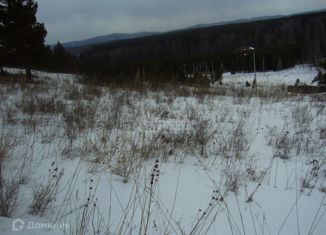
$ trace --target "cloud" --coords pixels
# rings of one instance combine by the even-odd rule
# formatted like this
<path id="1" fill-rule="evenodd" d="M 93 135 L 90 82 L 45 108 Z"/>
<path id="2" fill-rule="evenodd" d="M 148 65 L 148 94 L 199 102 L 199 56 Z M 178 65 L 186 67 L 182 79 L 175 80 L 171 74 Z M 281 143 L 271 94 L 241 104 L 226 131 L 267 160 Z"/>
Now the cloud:
<path id="1" fill-rule="evenodd" d="M 48 33 L 46 40 L 48 44 L 58 41 L 62 42 L 82 39 L 95 36 L 118 32 L 159 31 L 166 31 L 186 27 L 197 24 L 208 23 L 260 16 L 280 14 L 288 14 L 310 10 L 325 8 L 326 4 L 323 0 L 275 0 L 271 1 L 261 0 L 156 0 L 95 0 L 91 1 L 87 0 L 43 0 L 38 2 L 39 6 L 38 15 L 38 20 L 45 23 Z"/>

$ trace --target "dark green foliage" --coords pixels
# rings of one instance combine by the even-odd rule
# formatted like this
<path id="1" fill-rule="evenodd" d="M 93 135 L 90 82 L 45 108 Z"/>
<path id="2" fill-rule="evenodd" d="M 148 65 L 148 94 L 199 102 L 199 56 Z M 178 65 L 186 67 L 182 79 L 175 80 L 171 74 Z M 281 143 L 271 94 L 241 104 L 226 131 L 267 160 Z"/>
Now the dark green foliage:
<path id="1" fill-rule="evenodd" d="M 319 86 L 321 86 L 326 87 L 326 72 L 319 71 L 317 76 L 314 78 L 313 82 L 317 82 Z"/>
<path id="2" fill-rule="evenodd" d="M 44 39 L 47 33 L 43 24 L 37 22 L 36 15 L 38 6 L 36 2 L 32 0 L 0 0 L 0 54 L 3 62 L 15 64 L 26 67 L 27 76 L 30 76 L 30 67 L 33 63 L 34 59 L 41 55 L 44 48 Z"/>
<path id="3" fill-rule="evenodd" d="M 221 71 L 241 72 L 253 72 L 254 68 L 252 54 L 240 54 L 241 48 L 250 46 L 255 47 L 256 71 L 279 70 L 288 68 L 300 63 L 313 63 L 326 54 L 326 44 L 321 42 L 326 42 L 326 12 L 318 13 L 307 14 L 270 20 L 219 26 L 197 29 L 176 31 L 142 38 L 124 40 L 95 45 L 87 52 L 83 52 L 79 58 L 78 70 L 90 76 L 98 76 L 103 79 L 120 80 L 127 81 L 137 76 L 144 80 L 152 80 L 165 82 L 174 81 L 182 83 L 207 83 L 207 79 L 203 78 L 204 74 L 216 72 L 218 76 L 210 76 L 218 80 L 221 74 L 218 70 L 222 67 Z M 79 48 L 74 48 L 75 53 Z"/>
<path id="4" fill-rule="evenodd" d="M 51 60 L 49 65 L 48 66 L 50 69 L 59 72 L 68 72 L 72 70 L 73 70 L 74 64 L 74 58 L 68 53 L 60 42 L 57 42 L 57 44 L 53 46 L 51 56 Z"/>
<path id="5" fill-rule="evenodd" d="M 317 76 L 313 79 L 312 83 L 313 83 L 317 82 L 319 86 L 324 87 L 325 89 L 326 85 L 326 59 L 324 59 L 319 62 L 319 70 Z"/>
<path id="6" fill-rule="evenodd" d="M 85 75 L 92 82 L 122 85 L 138 85 L 145 82 L 152 85 L 161 83 L 190 84 L 204 86 L 217 82 L 222 83 L 222 75 L 223 71 L 240 72 L 253 72 L 256 66 L 256 71 L 279 70 L 291 67 L 299 63 L 311 63 L 316 64 L 321 58 L 326 56 L 326 38 L 326 12 L 306 14 L 263 21 L 225 25 L 204 28 L 175 31 L 141 38 L 130 39 L 89 46 L 89 50 L 74 48 L 69 48 L 70 56 L 59 42 L 52 47 L 44 47 L 43 43 L 46 32 L 43 25 L 36 22 L 35 14 L 37 9 L 37 4 L 31 0 L 0 0 L 0 22 L 4 22 L 0 28 L 0 69 L 2 64 L 13 65 L 33 66 L 34 68 L 59 72 L 75 72 Z M 254 66 L 252 53 L 243 54 L 240 49 L 249 46 L 255 47 L 255 66 Z M 17 38 L 24 42 L 22 46 L 16 42 Z"/>
<path id="7" fill-rule="evenodd" d="M 319 62 L 319 67 L 325 70 L 326 70 L 326 59 L 324 59 Z"/>

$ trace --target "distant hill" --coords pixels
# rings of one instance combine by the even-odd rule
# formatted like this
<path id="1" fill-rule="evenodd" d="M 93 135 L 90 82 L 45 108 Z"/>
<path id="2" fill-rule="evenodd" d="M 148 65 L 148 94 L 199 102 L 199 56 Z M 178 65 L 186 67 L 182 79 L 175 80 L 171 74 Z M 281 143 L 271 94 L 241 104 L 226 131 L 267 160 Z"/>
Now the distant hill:
<path id="1" fill-rule="evenodd" d="M 96 44 L 103 43 L 120 40 L 136 38 L 141 37 L 149 36 L 159 34 L 158 32 L 140 32 L 136 33 L 129 33 L 131 34 L 123 33 L 115 33 L 107 35 L 99 36 L 83 40 L 69 42 L 63 43 L 64 48 L 80 47 L 92 45 Z"/>
<path id="2" fill-rule="evenodd" d="M 254 18 L 247 22 L 241 22 L 205 27 L 195 26 L 197 28 L 174 31 L 143 37 L 108 42 L 91 46 L 79 55 L 80 68 L 87 74 L 99 74 L 104 77 L 111 77 L 115 78 L 124 77 L 132 78 L 141 71 L 144 77 L 152 77 L 163 79 L 177 77 L 181 79 L 184 74 L 191 73 L 204 73 L 212 69 L 217 70 L 221 68 L 227 71 L 252 71 L 252 57 L 242 52 L 240 48 L 255 47 L 256 67 L 258 71 L 277 70 L 291 67 L 299 63 L 317 63 L 319 59 L 326 56 L 326 11 L 318 11 L 318 12 L 297 14 L 289 16 L 280 17 L 276 16 L 271 19 L 264 18 Z"/>
<path id="3" fill-rule="evenodd" d="M 293 16 L 300 15 L 315 13 L 324 12 L 326 11 L 326 9 L 322 9 L 318 10 L 312 11 L 298 13 L 289 15 L 280 15 L 266 16 L 256 17 L 245 19 L 240 19 L 229 21 L 225 21 L 214 23 L 204 24 L 200 24 L 185 28 L 188 29 L 193 29 L 204 28 L 209 27 L 226 25 L 231 24 L 243 23 L 247 23 L 256 21 L 260 21 L 276 19 Z"/>
<path id="4" fill-rule="evenodd" d="M 129 33 L 116 33 L 105 35 L 95 37 L 87 39 L 75 41 L 67 42 L 63 43 L 63 46 L 70 52 L 74 54 L 78 53 L 83 52 L 91 48 L 92 45 L 99 44 L 128 39 L 141 38 L 141 37 L 152 36 L 165 33 L 181 31 L 185 30 L 189 30 L 219 26 L 234 24 L 241 23 L 248 23 L 258 21 L 270 20 L 299 15 L 309 14 L 313 13 L 326 12 L 326 9 L 321 9 L 319 10 L 311 11 L 289 15 L 280 15 L 266 16 L 256 17 L 245 19 L 239 19 L 231 21 L 225 21 L 214 23 L 204 24 L 200 24 L 181 29 L 165 32 L 149 32 L 143 31 L 145 32 Z"/>
<path id="5" fill-rule="evenodd" d="M 239 19 L 237 20 L 214 23 L 204 24 L 200 24 L 185 28 L 188 29 L 196 29 L 209 27 L 218 26 L 227 25 L 229 24 L 244 23 L 256 21 L 268 20 L 281 18 L 285 16 L 282 15 L 277 15 L 273 16 L 269 16 L 257 17 L 246 19 Z"/>

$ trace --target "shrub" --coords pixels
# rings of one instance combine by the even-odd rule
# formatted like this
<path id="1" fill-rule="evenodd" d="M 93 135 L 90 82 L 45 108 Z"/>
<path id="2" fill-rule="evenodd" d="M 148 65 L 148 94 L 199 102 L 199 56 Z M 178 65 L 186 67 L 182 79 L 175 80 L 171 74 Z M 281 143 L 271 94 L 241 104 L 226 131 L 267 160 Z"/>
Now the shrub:
<path id="1" fill-rule="evenodd" d="M 4 216 L 7 217 L 11 216 L 14 211 L 19 204 L 18 199 L 19 194 L 20 190 L 22 184 L 26 182 L 27 179 L 25 160 L 19 161 L 14 161 L 8 158 L 9 154 L 9 150 L 13 147 L 14 142 L 10 142 L 10 143 L 0 136 L 0 216 Z"/>
<path id="2" fill-rule="evenodd" d="M 320 70 L 317 75 L 313 80 L 312 83 L 317 82 L 319 86 L 321 86 L 325 87 L 326 85 L 326 73 L 321 71 L 322 70 Z"/>
<path id="3" fill-rule="evenodd" d="M 317 82 L 319 86 L 321 86 L 326 87 L 326 60 L 322 60 L 319 64 L 319 68 L 317 76 L 313 79 L 312 83 Z"/>
<path id="4" fill-rule="evenodd" d="M 46 184 L 41 184 L 37 186 L 33 189 L 33 199 L 32 203 L 30 207 L 31 209 L 30 213 L 33 214 L 43 216 L 44 213 L 50 204 L 52 202 L 55 200 L 58 190 L 59 182 L 61 179 L 63 175 L 63 171 L 59 171 L 57 166 L 56 166 L 54 161 L 51 165 L 51 169 L 49 169 L 49 173 L 48 180 Z"/>

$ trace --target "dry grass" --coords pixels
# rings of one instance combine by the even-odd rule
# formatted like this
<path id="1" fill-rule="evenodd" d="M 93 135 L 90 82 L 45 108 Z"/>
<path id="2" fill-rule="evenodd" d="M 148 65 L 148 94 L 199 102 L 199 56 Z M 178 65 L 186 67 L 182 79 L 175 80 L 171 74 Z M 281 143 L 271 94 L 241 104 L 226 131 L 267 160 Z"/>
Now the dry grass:
<path id="1" fill-rule="evenodd" d="M 25 185 L 28 180 L 27 167 L 27 162 L 23 162 L 27 159 L 23 156 L 21 156 L 21 160 L 13 159 L 10 151 L 16 146 L 17 142 L 16 140 L 10 140 L 6 134 L 5 136 L 3 132 L 0 138 L 0 216 L 10 217 L 19 205 L 19 201 L 18 200 L 21 187 L 24 183 Z"/>
<path id="2" fill-rule="evenodd" d="M 189 227 L 190 234 L 199 234 L 209 231 L 221 211 L 230 217 L 226 197 L 230 194 L 237 197 L 242 195 L 243 189 L 248 183 L 257 184 L 250 194 L 246 193 L 248 202 L 254 201 L 253 197 L 269 174 L 277 177 L 277 170 L 272 163 L 276 157 L 289 160 L 281 162 L 289 163 L 298 155 L 317 155 L 323 142 L 324 119 L 319 117 L 324 110 L 323 98 L 315 95 L 311 100 L 311 104 L 300 105 L 304 98 L 289 97 L 284 87 L 267 87 L 259 86 L 255 89 L 231 86 L 219 86 L 215 88 L 165 85 L 160 87 L 144 84 L 127 87 L 99 87 L 93 84 L 67 83 L 53 88 L 51 84 L 23 84 L 8 85 L 7 92 L 17 94 L 22 93 L 15 105 L 8 105 L 9 99 L 2 105 L 5 112 L 3 119 L 6 126 L 21 128 L 24 136 L 35 136 L 35 142 L 40 136 L 44 145 L 58 141 L 58 146 L 67 146 L 62 152 L 54 150 L 51 154 L 57 157 L 78 156 L 80 162 L 86 162 L 87 174 L 94 176 L 104 173 L 108 175 L 114 174 L 121 177 L 121 181 L 133 185 L 127 204 L 120 207 L 123 211 L 120 218 L 103 218 L 96 197 L 96 188 L 87 178 L 83 198 L 74 189 L 79 176 L 73 173 L 67 184 L 68 191 L 64 201 L 55 203 L 61 207 L 57 218 L 61 219 L 73 214 L 76 218 L 76 226 L 70 230 L 71 234 L 97 233 L 104 230 L 109 234 L 151 233 L 155 227 L 158 234 L 186 234 L 186 228 L 174 218 L 173 209 L 169 211 L 162 203 L 157 183 L 159 170 L 154 167 L 147 172 L 146 165 L 151 164 L 157 159 L 170 163 L 174 161 L 181 165 L 185 162 L 186 156 L 195 156 L 202 168 L 209 177 L 212 171 L 221 171 L 221 178 L 211 179 L 214 190 L 212 199 L 208 201 L 207 209 L 203 208 Z M 278 106 L 273 103 L 289 99 L 290 113 L 287 117 L 287 125 L 272 127 L 265 131 L 266 141 L 271 151 L 271 163 L 263 170 L 258 167 L 250 150 L 251 138 L 256 135 L 251 133 L 252 126 L 256 129 L 264 127 L 258 122 L 252 121 L 252 116 Z M 18 197 L 22 185 L 26 179 L 26 174 L 8 174 L 11 144 L 3 142 L 0 152 L 0 201 L 3 215 L 12 215 L 19 204 Z M 43 182 L 38 182 L 32 190 L 33 200 L 30 206 L 30 213 L 41 216 L 48 212 L 60 192 L 58 184 L 63 174 L 51 167 L 48 179 Z M 324 186 L 317 184 L 319 177 L 323 177 L 322 163 L 310 165 L 305 169 L 306 176 L 300 180 L 302 190 L 311 190 L 317 188 L 324 192 Z M 229 222 L 231 228 L 241 233 L 240 222 Z M 320 123 L 317 127 L 318 133 L 311 128 L 316 120 Z M 12 165 L 25 172 L 24 165 Z M 46 130 L 45 124 L 54 126 L 52 130 Z M 276 108 L 269 113 L 277 113 L 281 111 Z M 288 176 L 287 182 L 295 180 Z M 44 122 L 47 117 L 50 121 Z"/>
<path id="3" fill-rule="evenodd" d="M 56 198 L 58 191 L 59 187 L 59 183 L 63 175 L 63 170 L 60 171 L 56 165 L 55 162 L 52 162 L 47 181 L 48 182 L 37 185 L 33 188 L 33 200 L 30 206 L 31 211 L 30 212 L 31 214 L 43 216 L 45 212 L 45 211 Z"/>

